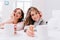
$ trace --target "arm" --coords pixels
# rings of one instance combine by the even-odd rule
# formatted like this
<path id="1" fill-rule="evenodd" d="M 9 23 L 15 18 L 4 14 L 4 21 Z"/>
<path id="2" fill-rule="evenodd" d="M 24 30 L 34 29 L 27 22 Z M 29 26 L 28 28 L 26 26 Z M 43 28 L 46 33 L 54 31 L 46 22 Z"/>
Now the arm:
<path id="1" fill-rule="evenodd" d="M 3 29 L 4 28 L 4 24 L 6 23 L 0 23 L 0 28 Z"/>
<path id="2" fill-rule="evenodd" d="M 5 21 L 0 23 L 0 27 L 1 29 L 4 28 L 4 25 L 12 22 L 10 19 L 7 21 Z"/>

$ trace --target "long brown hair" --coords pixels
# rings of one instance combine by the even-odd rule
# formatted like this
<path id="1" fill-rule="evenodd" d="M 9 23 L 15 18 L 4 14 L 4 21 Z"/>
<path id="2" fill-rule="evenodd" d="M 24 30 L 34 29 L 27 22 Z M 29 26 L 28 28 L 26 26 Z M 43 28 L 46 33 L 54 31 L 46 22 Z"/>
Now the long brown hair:
<path id="1" fill-rule="evenodd" d="M 19 11 L 20 9 L 22 18 L 20 18 L 19 17 L 18 22 L 21 22 L 22 21 L 24 17 L 24 13 L 22 9 L 18 8 L 17 8 L 13 11 L 16 13 L 18 9 Z"/>
<path id="2" fill-rule="evenodd" d="M 31 18 L 31 11 L 35 10 L 37 12 L 41 15 L 39 16 L 42 17 L 41 13 L 38 9 L 34 7 L 30 7 L 27 12 L 26 18 L 25 21 L 25 25 L 33 25 L 35 21 Z"/>

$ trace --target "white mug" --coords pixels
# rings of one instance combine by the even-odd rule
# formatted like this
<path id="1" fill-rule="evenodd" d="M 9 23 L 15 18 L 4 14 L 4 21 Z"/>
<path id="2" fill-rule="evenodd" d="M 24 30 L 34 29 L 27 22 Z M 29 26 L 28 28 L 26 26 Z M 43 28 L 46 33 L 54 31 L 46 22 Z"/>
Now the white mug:
<path id="1" fill-rule="evenodd" d="M 45 25 L 37 25 L 36 27 L 37 33 L 36 31 L 36 35 L 39 39 L 40 40 L 47 40 L 48 38 L 47 26 Z"/>

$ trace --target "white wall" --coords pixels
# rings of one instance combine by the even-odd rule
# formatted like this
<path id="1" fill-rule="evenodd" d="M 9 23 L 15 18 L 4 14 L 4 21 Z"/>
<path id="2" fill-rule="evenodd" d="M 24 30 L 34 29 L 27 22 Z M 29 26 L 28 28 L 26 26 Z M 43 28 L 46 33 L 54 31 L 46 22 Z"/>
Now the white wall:
<path id="1" fill-rule="evenodd" d="M 47 20 L 49 20 L 52 16 L 52 11 L 55 10 L 60 10 L 60 0 L 32 0 L 32 6 L 38 7 L 37 8 L 41 11 L 42 11 L 44 19 Z M 1 13 L 3 15 L 7 15 L 3 17 L 5 17 L 5 18 L 9 17 L 10 14 L 13 10 L 13 8 L 14 10 L 16 6 L 15 5 L 16 0 L 7 0 L 9 1 L 9 5 L 5 5 L 4 2 L 6 0 L 0 0 L 1 1 L 3 1 L 2 11 L 3 10 Z"/>
<path id="2" fill-rule="evenodd" d="M 49 20 L 52 16 L 52 11 L 55 10 L 60 10 L 60 0 L 33 0 L 32 2 L 32 6 L 36 6 L 39 10 L 43 10 L 42 11 L 44 15 L 43 15 L 45 20 Z"/>
<path id="3" fill-rule="evenodd" d="M 3 4 L 1 13 L 3 17 L 3 19 L 5 19 L 9 18 L 11 13 L 12 13 L 12 11 L 15 7 L 15 0 L 7 0 L 9 1 L 9 5 L 5 5 L 4 2 L 6 0 L 2 0 Z"/>
<path id="4" fill-rule="evenodd" d="M 54 10 L 60 10 L 60 0 L 45 0 L 46 10 L 46 12 L 49 16 L 49 18 L 53 16 L 52 13 Z M 56 15 L 55 14 L 55 16 L 56 16 Z"/>

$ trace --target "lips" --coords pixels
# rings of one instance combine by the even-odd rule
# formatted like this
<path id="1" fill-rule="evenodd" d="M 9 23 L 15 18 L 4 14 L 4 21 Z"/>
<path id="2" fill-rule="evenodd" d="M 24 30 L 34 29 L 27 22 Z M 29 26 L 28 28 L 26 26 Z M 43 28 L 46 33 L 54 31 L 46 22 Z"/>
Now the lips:
<path id="1" fill-rule="evenodd" d="M 35 21 L 37 18 L 34 18 Z"/>
<path id="2" fill-rule="evenodd" d="M 18 17 L 18 15 L 15 16 Z"/>
<path id="3" fill-rule="evenodd" d="M 19 16 L 15 14 L 14 16 L 17 17 Z"/>
<path id="4" fill-rule="evenodd" d="M 34 18 L 34 21 L 38 21 L 38 18 Z"/>

